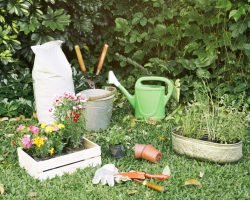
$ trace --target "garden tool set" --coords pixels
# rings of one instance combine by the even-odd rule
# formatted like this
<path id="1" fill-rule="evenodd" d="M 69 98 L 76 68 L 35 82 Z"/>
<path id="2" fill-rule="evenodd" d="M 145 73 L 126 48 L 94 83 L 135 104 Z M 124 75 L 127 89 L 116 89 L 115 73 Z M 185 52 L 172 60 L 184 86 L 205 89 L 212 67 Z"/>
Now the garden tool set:
<path id="1" fill-rule="evenodd" d="M 165 180 L 170 178 L 170 176 L 162 174 L 148 174 L 144 172 L 137 172 L 131 171 L 133 172 L 125 172 L 117 174 L 127 178 L 131 179 L 146 186 L 159 192 L 161 192 L 165 191 L 165 189 L 164 187 L 151 182 L 149 182 L 146 180 L 145 179 L 147 178 L 152 179 Z"/>
<path id="2" fill-rule="evenodd" d="M 86 66 L 85 66 L 84 62 L 80 49 L 79 45 L 75 45 L 75 49 L 77 56 L 80 68 L 84 75 L 84 77 L 90 88 L 95 89 L 95 84 L 97 80 L 97 78 L 103 66 L 104 60 L 107 52 L 108 46 L 106 43 L 103 47 L 101 55 L 99 59 L 99 60 L 96 71 L 93 76 L 89 75 L 87 72 Z"/>
<path id="3" fill-rule="evenodd" d="M 112 187 L 117 181 L 117 183 L 124 182 L 129 180 L 133 180 L 146 186 L 157 191 L 161 192 L 166 191 L 164 187 L 151 182 L 149 182 L 145 179 L 152 179 L 165 180 L 170 178 L 170 176 L 165 174 L 150 174 L 143 172 L 132 171 L 128 172 L 124 172 L 118 173 L 118 169 L 116 168 L 114 164 L 106 164 L 95 172 L 94 178 L 92 179 L 92 183 L 95 184 L 101 183 L 103 185 L 107 184 Z"/>

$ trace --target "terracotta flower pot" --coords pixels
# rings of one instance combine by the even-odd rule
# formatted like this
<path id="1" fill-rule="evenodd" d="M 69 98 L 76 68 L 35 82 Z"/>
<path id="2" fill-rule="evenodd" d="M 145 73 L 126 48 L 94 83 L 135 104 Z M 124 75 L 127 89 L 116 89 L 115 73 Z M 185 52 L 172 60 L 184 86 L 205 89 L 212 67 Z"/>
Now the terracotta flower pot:
<path id="1" fill-rule="evenodd" d="M 144 149 L 146 145 L 144 144 L 135 144 L 134 149 L 135 154 L 134 155 L 135 159 L 139 159 L 142 158 L 142 152 Z"/>
<path id="2" fill-rule="evenodd" d="M 160 151 L 155 148 L 150 144 L 147 145 L 143 144 L 136 144 L 134 148 L 135 153 L 134 155 L 135 159 L 139 159 L 140 158 L 153 162 L 159 162 L 161 160 L 162 154 Z"/>

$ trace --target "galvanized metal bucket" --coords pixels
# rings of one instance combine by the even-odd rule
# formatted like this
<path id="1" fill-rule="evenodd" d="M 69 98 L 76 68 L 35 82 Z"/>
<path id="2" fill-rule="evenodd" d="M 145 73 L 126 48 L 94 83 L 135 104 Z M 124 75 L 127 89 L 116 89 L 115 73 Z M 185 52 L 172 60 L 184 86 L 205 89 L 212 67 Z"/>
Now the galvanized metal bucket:
<path id="1" fill-rule="evenodd" d="M 115 94 L 116 88 L 112 87 L 108 87 L 104 89 L 88 89 L 81 92 L 79 94 L 86 96 L 88 99 L 86 106 L 85 118 L 86 122 L 86 130 L 90 131 L 94 131 L 103 130 L 107 129 L 110 123 L 110 120 L 112 115 L 113 101 Z"/>

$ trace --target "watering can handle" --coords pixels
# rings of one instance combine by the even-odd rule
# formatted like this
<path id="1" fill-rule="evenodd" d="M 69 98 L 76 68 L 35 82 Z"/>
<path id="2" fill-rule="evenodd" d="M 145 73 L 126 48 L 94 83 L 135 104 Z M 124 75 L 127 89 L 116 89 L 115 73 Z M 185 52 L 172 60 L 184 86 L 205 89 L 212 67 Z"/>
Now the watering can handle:
<path id="1" fill-rule="evenodd" d="M 165 82 L 168 86 L 168 92 L 166 96 L 165 94 L 165 98 L 164 103 L 166 105 L 172 94 L 173 93 L 174 85 L 172 81 L 164 77 L 152 76 L 150 77 L 142 77 L 137 80 L 136 85 L 142 85 L 142 81 L 160 81 Z"/>

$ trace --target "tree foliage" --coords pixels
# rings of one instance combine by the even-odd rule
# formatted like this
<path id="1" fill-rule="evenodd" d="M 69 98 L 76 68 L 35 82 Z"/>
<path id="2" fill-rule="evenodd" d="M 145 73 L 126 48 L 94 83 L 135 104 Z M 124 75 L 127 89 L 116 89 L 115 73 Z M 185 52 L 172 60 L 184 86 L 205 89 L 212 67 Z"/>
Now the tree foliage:
<path id="1" fill-rule="evenodd" d="M 111 1 L 105 2 L 115 18 L 114 32 L 115 36 L 111 43 L 115 45 L 115 51 L 139 63 L 152 74 L 174 78 L 181 78 L 182 84 L 182 94 L 187 100 L 195 88 L 201 86 L 201 80 L 206 80 L 213 91 L 219 95 L 226 93 L 237 95 L 243 92 L 250 92 L 250 63 L 250 47 L 250 39 L 249 35 L 250 31 L 250 7 L 249 2 L 245 1 L 215 0 L 210 1 L 206 0 L 197 0 L 193 1 L 189 0 L 176 1 L 164 0 L 145 0 L 141 1 Z M 145 73 L 139 68 L 134 65 L 132 66 L 120 57 L 115 57 L 123 71 L 126 67 L 124 77 L 130 77 L 125 81 L 126 85 L 132 85 L 130 82 L 134 82 L 138 77 Z"/>
<path id="2" fill-rule="evenodd" d="M 245 93 L 246 99 L 250 92 L 250 7 L 249 0 L 244 1 L 224 0 L 182 0 L 178 1 L 166 0 L 99 0 L 95 1 L 87 0 L 77 0 L 73 1 L 61 0 L 0 0 L 0 73 L 3 74 L 3 79 L 10 79 L 9 74 L 14 73 L 21 77 L 24 68 L 32 69 L 34 56 L 29 46 L 43 43 L 51 40 L 60 39 L 65 41 L 64 50 L 68 59 L 74 66 L 78 66 L 73 48 L 75 44 L 79 44 L 82 49 L 87 67 L 91 73 L 97 63 L 103 43 L 107 42 L 110 46 L 105 64 L 104 70 L 113 69 L 124 84 L 129 88 L 133 88 L 136 79 L 144 75 L 155 75 L 164 76 L 172 79 L 181 78 L 182 100 L 187 101 L 191 99 L 193 91 L 202 86 L 201 82 L 205 80 L 215 96 L 221 96 L 226 93 L 232 96 L 232 100 L 237 99 L 240 94 Z M 7 97 L 0 95 L 0 101 Z M 83 82 L 79 78 L 76 83 Z M 0 88 L 4 86 L 0 81 Z M 25 94 L 32 94 L 32 90 Z M 33 99 L 28 95 L 26 99 Z M 81 77 L 79 72 L 76 77 Z M 8 101 L 14 100 L 9 97 Z"/>

